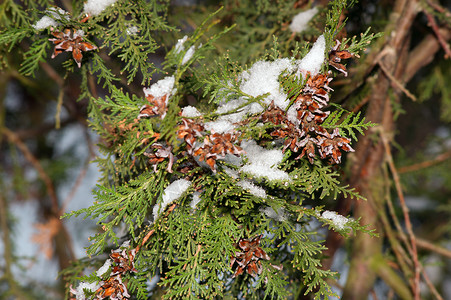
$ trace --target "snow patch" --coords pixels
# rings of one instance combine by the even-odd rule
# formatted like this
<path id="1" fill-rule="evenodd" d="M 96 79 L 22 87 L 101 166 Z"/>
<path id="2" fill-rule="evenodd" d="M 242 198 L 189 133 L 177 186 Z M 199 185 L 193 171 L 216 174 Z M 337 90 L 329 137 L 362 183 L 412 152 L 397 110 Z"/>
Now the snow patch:
<path id="1" fill-rule="evenodd" d="M 185 54 L 182 60 L 182 65 L 186 64 L 193 56 L 195 52 L 195 47 L 194 45 L 190 47 Z"/>
<path id="2" fill-rule="evenodd" d="M 50 26 L 51 26 L 55 27 L 60 25 L 60 23 L 56 21 L 61 19 L 60 15 L 64 15 L 67 20 L 69 20 L 69 18 L 68 13 L 64 10 L 60 8 L 56 7 L 52 7 L 48 9 L 45 11 L 51 15 L 51 17 L 47 16 L 43 16 L 40 20 L 37 21 L 35 25 L 32 25 L 33 28 L 37 30 L 42 30 Z"/>
<path id="3" fill-rule="evenodd" d="M 257 177 L 263 177 L 269 180 L 291 181 L 289 174 L 285 172 L 276 168 L 282 162 L 283 158 L 283 154 L 282 150 L 272 149 L 274 150 L 268 150 L 261 147 L 257 145 L 255 141 L 251 140 L 252 141 L 244 141 L 240 144 L 245 152 L 248 159 L 248 163 L 241 168 L 242 172 L 248 173 Z"/>
<path id="4" fill-rule="evenodd" d="M 85 300 L 86 298 L 84 291 L 85 290 L 87 290 L 93 292 L 100 288 L 100 284 L 96 283 L 97 282 L 90 283 L 84 282 L 80 282 L 76 290 L 75 290 L 71 288 L 71 293 L 73 293 L 76 297 L 77 300 Z"/>
<path id="5" fill-rule="evenodd" d="M 202 115 L 195 107 L 191 106 L 187 106 L 182 109 L 182 116 L 190 118 L 193 118 L 202 116 Z"/>
<path id="6" fill-rule="evenodd" d="M 265 207 L 267 208 L 262 208 L 260 211 L 263 213 L 268 217 L 277 221 L 281 222 L 286 220 L 286 216 L 285 213 L 286 213 L 283 207 L 280 207 L 277 211 L 277 212 L 271 207 Z"/>
<path id="7" fill-rule="evenodd" d="M 318 74 L 325 59 L 325 51 L 326 45 L 324 35 L 321 35 L 314 44 L 308 54 L 298 63 L 299 71 L 305 76 L 309 71 L 312 76 Z"/>
<path id="8" fill-rule="evenodd" d="M 111 259 L 107 259 L 102 267 L 100 268 L 96 271 L 96 275 L 100 278 L 102 277 L 102 275 L 106 273 L 109 269 L 112 264 L 112 260 Z"/>
<path id="9" fill-rule="evenodd" d="M 231 131 L 235 129 L 235 124 L 234 126 L 231 122 L 224 120 L 219 120 L 215 121 L 207 122 L 204 124 L 205 129 L 209 130 L 209 131 L 221 134 L 224 133 Z"/>
<path id="10" fill-rule="evenodd" d="M 192 200 L 190 204 L 190 206 L 192 209 L 196 209 L 196 208 L 198 204 L 201 200 L 200 196 L 200 192 L 194 192 L 192 195 Z"/>
<path id="11" fill-rule="evenodd" d="M 173 182 L 168 186 L 166 188 L 163 193 L 162 200 L 162 201 L 159 205 L 155 205 L 153 209 L 153 213 L 154 221 L 159 217 L 159 214 L 163 212 L 167 206 L 175 200 L 181 197 L 186 190 L 190 187 L 191 183 L 190 181 L 184 179 L 180 179 Z"/>
<path id="12" fill-rule="evenodd" d="M 298 33 L 303 31 L 308 28 L 308 24 L 312 18 L 316 15 L 318 11 L 317 7 L 298 13 L 297 15 L 293 17 L 291 24 L 289 26 L 292 32 L 296 32 Z"/>
<path id="13" fill-rule="evenodd" d="M 138 27 L 136 26 L 130 26 L 132 27 L 128 27 L 126 30 L 127 35 L 131 35 L 132 36 L 136 35 L 139 31 Z"/>
<path id="14" fill-rule="evenodd" d="M 245 190 L 247 190 L 253 195 L 257 197 L 264 198 L 268 197 L 267 196 L 266 191 L 262 188 L 258 186 L 247 180 L 243 180 L 237 183 L 237 185 L 241 187 Z"/>
<path id="15" fill-rule="evenodd" d="M 92 16 L 96 16 L 100 14 L 108 7 L 114 4 L 118 0 L 88 0 L 84 5 L 84 12 L 89 14 Z"/>
<path id="16" fill-rule="evenodd" d="M 175 46 L 174 50 L 176 54 L 177 54 L 184 50 L 185 49 L 184 44 L 186 41 L 188 37 L 186 34 L 181 40 L 180 38 Z"/>
<path id="17" fill-rule="evenodd" d="M 345 224 L 349 222 L 349 220 L 345 217 L 341 215 L 336 213 L 337 212 L 325 210 L 322 214 L 322 218 L 326 219 L 331 220 L 334 225 L 339 229 L 343 229 L 345 228 Z"/>
<path id="18" fill-rule="evenodd" d="M 241 73 L 239 78 L 242 82 L 240 86 L 240 90 L 254 97 L 257 97 L 264 94 L 269 93 L 269 95 L 263 99 L 263 103 L 270 104 L 273 100 L 275 105 L 285 110 L 289 103 L 287 96 L 282 90 L 279 83 L 278 78 L 282 72 L 286 70 L 291 73 L 294 69 L 294 60 L 287 58 L 283 58 L 271 62 L 269 61 L 259 61 L 253 64 L 253 66 L 248 70 Z"/>
<path id="19" fill-rule="evenodd" d="M 160 98 L 166 95 L 168 95 L 174 92 L 173 89 L 174 89 L 175 77 L 173 76 L 169 76 L 171 77 L 166 77 L 153 84 L 152 84 L 150 88 L 144 88 L 143 90 L 146 97 L 150 95 L 154 97 L 155 98 Z"/>

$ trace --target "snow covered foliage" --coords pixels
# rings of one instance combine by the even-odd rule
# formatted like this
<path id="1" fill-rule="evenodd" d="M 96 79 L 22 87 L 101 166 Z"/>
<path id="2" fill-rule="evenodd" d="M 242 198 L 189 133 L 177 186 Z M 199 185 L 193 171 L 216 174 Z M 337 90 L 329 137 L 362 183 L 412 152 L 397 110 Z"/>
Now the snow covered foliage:
<path id="1" fill-rule="evenodd" d="M 325 40 L 324 35 L 320 35 L 313 46 L 309 52 L 298 64 L 299 70 L 305 77 L 309 71 L 311 75 L 317 75 L 320 70 L 324 62 L 325 58 L 326 44 Z"/>
<path id="2" fill-rule="evenodd" d="M 166 95 L 169 95 L 173 93 L 173 91 L 175 80 L 174 76 L 168 76 L 151 85 L 151 87 L 149 88 L 144 88 L 143 90 L 146 97 L 151 96 L 155 98 L 161 98 Z"/>
<path id="3" fill-rule="evenodd" d="M 317 268 L 324 247 L 316 234 L 304 225 L 316 218 L 325 224 L 333 222 L 340 233 L 349 229 L 365 231 L 357 222 L 346 222 L 330 213 L 318 214 L 326 197 L 335 199 L 340 193 L 347 197 L 361 198 L 355 191 L 339 184 L 339 166 L 352 149 L 351 144 L 357 135 L 369 126 L 361 117 L 332 104 L 333 94 L 329 85 L 336 73 L 327 71 L 331 53 L 344 60 L 353 57 L 351 53 L 338 47 L 331 38 L 330 22 L 322 35 L 312 39 L 312 44 L 303 41 L 298 55 L 280 55 L 275 44 L 272 55 L 259 54 L 259 58 L 248 65 L 238 65 L 226 54 L 217 61 L 210 58 L 216 55 L 215 41 L 233 29 L 227 27 L 209 37 L 208 32 L 216 22 L 214 13 L 191 32 L 163 48 L 167 52 L 160 69 L 150 63 L 156 45 L 163 45 L 167 40 L 156 42 L 151 35 L 154 30 L 174 30 L 159 17 L 165 16 L 165 9 L 141 11 L 147 1 L 90 1 L 78 5 L 78 10 L 89 14 L 74 27 L 51 33 L 56 39 L 71 39 L 71 53 L 77 55 L 83 94 L 90 102 L 89 116 L 93 128 L 101 137 L 103 156 L 97 159 L 102 173 L 92 206 L 67 215 L 85 215 L 99 220 L 103 230 L 93 237 L 87 253 L 93 255 L 109 252 L 124 240 L 130 241 L 97 260 L 97 271 L 78 280 L 82 282 L 73 292 L 76 298 L 85 297 L 82 286 L 87 288 L 86 294 L 94 298 L 145 298 L 149 293 L 145 278 L 157 278 L 166 298 L 182 299 L 191 296 L 199 298 L 244 297 L 255 294 L 262 299 L 266 295 L 289 297 L 288 283 L 281 274 L 303 274 L 302 285 L 317 297 L 332 294 L 326 280 L 333 276 L 333 272 Z M 93 97 L 90 87 L 93 74 L 104 84 L 105 96 Z M 109 56 L 121 58 L 119 76 L 104 58 Z M 56 54 L 69 50 L 64 41 L 57 41 Z M 336 61 L 334 67 L 345 71 L 344 61 Z M 151 74 L 157 68 L 162 79 L 153 80 Z M 26 64 L 27 71 L 37 70 L 30 59 Z M 78 50 L 86 52 L 88 44 L 92 50 L 80 58 Z M 294 18 L 293 23 L 297 29 L 303 26 Z M 127 21 L 118 25 L 115 18 Z M 306 206 L 306 199 L 315 204 Z M 283 263 L 285 269 L 279 273 Z"/>
<path id="4" fill-rule="evenodd" d="M 100 14 L 108 7 L 112 5 L 118 1 L 119 0 L 87 0 L 84 4 L 84 12 L 92 16 L 96 16 Z"/>
<path id="5" fill-rule="evenodd" d="M 249 162 L 242 167 L 241 166 L 241 171 L 252 175 L 258 177 L 262 177 L 271 180 L 286 181 L 290 181 L 289 174 L 277 168 L 282 161 L 283 157 L 283 151 L 278 149 L 268 150 L 258 145 L 257 145 L 255 141 L 244 141 L 241 145 L 246 153 L 246 156 Z"/>
<path id="6" fill-rule="evenodd" d="M 162 200 L 159 204 L 154 206 L 153 210 L 153 214 L 154 220 L 157 220 L 160 214 L 164 211 L 166 207 L 174 201 L 182 196 L 190 186 L 191 182 L 182 178 L 171 183 L 164 191 L 162 196 Z"/>
<path id="7" fill-rule="evenodd" d="M 288 27 L 294 32 L 299 33 L 307 29 L 308 28 L 307 26 L 311 19 L 316 15 L 318 11 L 317 7 L 315 7 L 308 10 L 304 11 L 303 11 L 294 16 L 291 23 Z"/>
<path id="8" fill-rule="evenodd" d="M 37 30 L 42 30 L 46 28 L 51 26 L 55 27 L 60 25 L 61 24 L 57 21 L 61 19 L 61 16 L 64 16 L 64 18 L 69 19 L 68 13 L 64 10 L 60 8 L 50 7 L 46 12 L 51 15 L 49 16 L 44 16 L 39 20 L 32 27 Z"/>
<path id="9" fill-rule="evenodd" d="M 322 218 L 327 219 L 332 221 L 333 225 L 339 229 L 344 229 L 349 220 L 345 217 L 333 211 L 330 211 L 326 210 L 321 214 Z"/>

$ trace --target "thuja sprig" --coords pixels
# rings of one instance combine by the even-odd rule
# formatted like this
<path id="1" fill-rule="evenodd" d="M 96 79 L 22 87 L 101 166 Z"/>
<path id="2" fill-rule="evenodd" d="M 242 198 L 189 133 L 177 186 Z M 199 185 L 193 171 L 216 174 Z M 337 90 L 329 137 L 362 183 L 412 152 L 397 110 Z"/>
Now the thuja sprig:
<path id="1" fill-rule="evenodd" d="M 351 58 L 352 54 L 321 35 L 302 59 L 272 57 L 272 61 L 258 60 L 252 66 L 234 71 L 230 65 L 212 76 L 208 71 L 202 75 L 197 74 L 197 64 L 213 46 L 211 41 L 200 45 L 201 38 L 215 22 L 211 17 L 190 36 L 182 37 L 167 55 L 164 68 L 167 72 L 162 78 L 143 90 L 145 98 L 132 96 L 111 85 L 111 96 L 94 100 L 96 104 L 91 111 L 92 124 L 105 140 L 102 150 L 110 156 L 100 161 L 104 167 L 106 185 L 97 187 L 96 202 L 90 207 L 67 215 L 84 215 L 97 219 L 103 231 L 95 236 L 87 252 L 92 255 L 103 253 L 112 243 L 116 249 L 110 255 L 110 266 L 100 268 L 90 282 L 89 291 L 73 290 L 77 296 L 116 297 L 129 297 L 131 290 L 144 299 L 143 277 L 158 274 L 165 298 L 203 298 L 231 296 L 286 298 L 291 291 L 285 288 L 297 284 L 317 298 L 335 295 L 326 280 L 334 276 L 335 272 L 320 269 L 320 257 L 325 248 L 317 233 L 307 225 L 314 219 L 344 235 L 354 231 L 368 232 L 359 222 L 326 210 L 320 204 L 325 197 L 334 199 L 339 195 L 361 198 L 354 190 L 340 184 L 337 168 L 346 152 L 352 152 L 352 139 L 369 126 L 356 115 L 344 113 L 330 105 L 332 94 L 329 85 L 335 73 L 325 71 L 329 63 L 342 74 L 348 75 L 342 60 Z M 202 112 L 192 106 L 179 107 L 186 92 L 191 87 L 210 93 L 210 99 L 200 99 L 213 104 Z M 343 6 L 344 1 L 338 1 L 327 24 L 334 25 L 336 15 Z M 130 240 L 125 246 L 116 248 L 123 239 Z M 312 209 L 305 206 L 306 199 L 314 203 Z M 212 42 L 229 29 L 211 38 Z"/>

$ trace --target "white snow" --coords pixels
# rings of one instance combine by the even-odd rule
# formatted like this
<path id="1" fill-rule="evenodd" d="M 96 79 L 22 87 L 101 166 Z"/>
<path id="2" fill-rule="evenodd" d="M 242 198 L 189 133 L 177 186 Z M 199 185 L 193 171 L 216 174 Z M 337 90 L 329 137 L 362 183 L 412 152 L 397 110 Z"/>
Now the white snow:
<path id="1" fill-rule="evenodd" d="M 166 188 L 163 193 L 162 200 L 162 201 L 159 205 L 155 205 L 153 209 L 153 213 L 154 221 L 159 217 L 159 214 L 163 212 L 167 206 L 175 200 L 181 197 L 184 192 L 190 187 L 191 183 L 190 181 L 184 179 L 180 179 L 173 182 L 168 186 Z"/>
<path id="2" fill-rule="evenodd" d="M 238 179 L 239 175 L 237 171 L 227 167 L 223 167 L 224 172 L 232 178 L 236 179 L 237 177 Z M 237 157 L 229 154 L 227 154 L 226 157 L 227 159 L 228 155 L 230 157 Z M 224 160 L 226 160 L 225 158 Z"/>
<path id="3" fill-rule="evenodd" d="M 169 94 L 173 93 L 173 91 L 175 80 L 174 76 L 169 76 L 171 77 L 166 77 L 153 84 L 152 84 L 150 88 L 144 88 L 143 90 L 146 97 L 150 95 L 157 99 Z"/>
<path id="4" fill-rule="evenodd" d="M 185 49 L 184 44 L 186 41 L 188 37 L 186 34 L 181 40 L 180 38 L 175 46 L 175 50 L 174 50 L 177 54 L 179 53 Z"/>
<path id="5" fill-rule="evenodd" d="M 187 106 L 182 109 L 182 116 L 190 118 L 194 118 L 202 116 L 202 115 L 195 107 L 191 106 Z"/>
<path id="6" fill-rule="evenodd" d="M 186 64 L 193 56 L 195 52 L 195 47 L 194 45 L 190 47 L 185 54 L 182 60 L 182 65 Z"/>
<path id="7" fill-rule="evenodd" d="M 274 150 L 268 150 L 261 147 L 257 145 L 255 141 L 251 140 L 252 141 L 243 141 L 241 145 L 246 154 L 248 161 L 241 169 L 242 172 L 248 173 L 257 177 L 263 177 L 269 180 L 291 181 L 289 174 L 285 172 L 276 168 L 282 162 L 283 158 L 283 154 L 282 150 L 272 149 Z"/>
<path id="8" fill-rule="evenodd" d="M 287 117 L 288 121 L 289 121 L 294 124 L 299 126 L 300 122 L 298 118 L 298 113 L 294 105 L 291 105 L 289 109 L 287 111 Z"/>
<path id="9" fill-rule="evenodd" d="M 231 131 L 235 129 L 235 125 L 234 125 L 228 121 L 224 120 L 218 120 L 216 121 L 206 122 L 204 125 L 205 129 L 206 129 L 212 132 L 221 133 L 219 134 L 225 133 Z"/>
<path id="10" fill-rule="evenodd" d="M 107 259 L 102 267 L 100 268 L 96 271 L 96 275 L 100 278 L 102 277 L 102 275 L 106 273 L 109 269 L 112 263 L 112 261 L 111 259 Z"/>
<path id="11" fill-rule="evenodd" d="M 240 86 L 241 91 L 255 97 L 268 93 L 270 94 L 264 98 L 263 103 L 269 104 L 274 100 L 274 104 L 285 110 L 289 103 L 287 96 L 282 90 L 278 81 L 279 76 L 285 69 L 289 72 L 294 71 L 294 60 L 287 58 L 279 59 L 273 61 L 259 61 L 253 64 L 253 66 L 248 70 L 241 73 L 239 78 L 242 82 Z"/>
<path id="12" fill-rule="evenodd" d="M 77 300 L 83 300 L 87 299 L 85 295 L 84 290 L 89 290 L 87 291 L 95 292 L 99 287 L 100 289 L 100 284 L 99 284 L 95 282 L 92 283 L 80 282 L 76 290 L 71 289 L 71 292 L 75 295 Z"/>
<path id="13" fill-rule="evenodd" d="M 119 248 L 119 249 L 115 250 L 116 252 L 120 252 L 120 249 L 128 248 L 130 247 L 131 241 L 129 240 L 127 240 L 123 242 Z"/>
<path id="14" fill-rule="evenodd" d="M 268 217 L 277 221 L 281 222 L 286 220 L 285 211 L 283 207 L 279 208 L 277 211 L 277 212 L 271 207 L 265 207 L 267 208 L 262 208 L 260 211 L 263 213 Z"/>
<path id="15" fill-rule="evenodd" d="M 77 36 L 84 37 L 85 33 L 84 31 L 80 29 L 81 30 L 76 30 L 74 34 L 74 37 L 79 37 Z"/>
<path id="16" fill-rule="evenodd" d="M 126 30 L 127 35 L 132 35 L 132 36 L 137 34 L 139 31 L 138 27 L 136 26 L 130 26 L 132 27 L 128 27 Z"/>
<path id="17" fill-rule="evenodd" d="M 88 1 L 84 3 L 84 12 L 89 14 L 92 16 L 96 16 L 98 15 L 108 7 L 114 4 L 118 0 L 86 0 Z"/>
<path id="18" fill-rule="evenodd" d="M 200 194 L 199 192 L 195 192 L 192 194 L 192 198 L 193 198 L 190 204 L 190 206 L 192 209 L 196 209 L 198 203 L 201 201 Z"/>
<path id="19" fill-rule="evenodd" d="M 292 21 L 289 27 L 293 32 L 297 32 L 298 33 L 303 31 L 308 28 L 308 24 L 311 19 L 316 15 L 318 11 L 317 7 L 298 13 L 297 15 L 293 17 Z"/>
<path id="20" fill-rule="evenodd" d="M 55 27 L 59 25 L 59 23 L 54 20 L 54 19 L 47 16 L 43 16 L 35 25 L 31 25 L 37 30 L 41 30 L 51 26 Z"/>
<path id="21" fill-rule="evenodd" d="M 325 47 L 326 47 L 324 35 L 321 35 L 314 44 L 308 54 L 298 63 L 299 71 L 305 76 L 309 71 L 311 75 L 316 75 L 320 71 L 321 67 L 324 62 L 325 58 Z"/>
<path id="22" fill-rule="evenodd" d="M 66 20 L 70 17 L 66 15 L 69 14 L 64 10 L 60 8 L 54 7 L 50 7 L 52 8 L 47 9 L 47 11 L 51 16 L 52 17 L 47 16 L 43 16 L 40 20 L 37 21 L 35 25 L 31 26 L 37 30 L 42 30 L 50 26 L 54 26 L 55 27 L 59 25 L 61 24 L 55 20 L 61 20 L 60 14 L 61 15 L 65 15 Z"/>
<path id="23" fill-rule="evenodd" d="M 241 187 L 245 190 L 247 190 L 253 195 L 257 197 L 264 198 L 268 197 L 267 196 L 266 191 L 262 188 L 258 186 L 247 180 L 243 180 L 237 183 L 237 185 Z"/>
<path id="24" fill-rule="evenodd" d="M 347 222 L 349 222 L 349 220 L 345 217 L 341 215 L 336 213 L 337 212 L 325 210 L 322 214 L 322 218 L 327 219 L 332 221 L 336 228 L 337 227 L 339 229 L 344 229 Z"/>

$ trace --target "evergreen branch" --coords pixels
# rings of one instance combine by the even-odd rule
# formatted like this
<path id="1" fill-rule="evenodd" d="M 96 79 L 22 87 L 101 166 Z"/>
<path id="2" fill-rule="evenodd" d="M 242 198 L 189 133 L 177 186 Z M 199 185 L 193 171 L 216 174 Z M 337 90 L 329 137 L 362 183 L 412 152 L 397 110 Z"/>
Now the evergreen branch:
<path id="1" fill-rule="evenodd" d="M 28 28 L 11 28 L 11 29 L 4 31 L 0 33 L 0 45 L 5 47 L 9 45 L 7 49 L 8 53 L 9 52 L 18 44 L 25 38 L 30 36 L 32 32 L 33 31 Z"/>
<path id="2" fill-rule="evenodd" d="M 44 62 L 47 55 L 47 49 L 49 45 L 48 40 L 38 40 L 32 44 L 30 48 L 24 55 L 24 61 L 21 65 L 19 72 L 25 75 L 34 77 L 34 73 L 39 67 L 39 62 Z"/>
<path id="3" fill-rule="evenodd" d="M 357 140 L 357 137 L 355 131 L 363 135 L 365 130 L 369 128 L 378 125 L 371 122 L 366 122 L 364 117 L 360 118 L 360 111 L 356 114 L 349 112 L 344 119 L 342 118 L 345 111 L 344 109 L 340 108 L 340 110 L 335 111 L 330 114 L 326 119 L 322 125 L 325 128 L 332 129 L 337 128 L 340 130 L 340 134 L 345 137 L 350 136 L 353 140 Z"/>
<path id="4" fill-rule="evenodd" d="M 293 183 L 315 199 L 315 192 L 320 191 L 319 199 L 322 199 L 327 196 L 331 196 L 335 200 L 340 193 L 345 197 L 349 197 L 363 200 L 364 198 L 355 191 L 354 188 L 349 188 L 349 185 L 341 186 L 339 180 L 339 173 L 331 171 L 331 166 L 320 166 L 318 163 L 312 166 L 305 162 L 304 165 L 290 173 L 290 178 L 296 178 Z"/>

